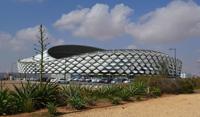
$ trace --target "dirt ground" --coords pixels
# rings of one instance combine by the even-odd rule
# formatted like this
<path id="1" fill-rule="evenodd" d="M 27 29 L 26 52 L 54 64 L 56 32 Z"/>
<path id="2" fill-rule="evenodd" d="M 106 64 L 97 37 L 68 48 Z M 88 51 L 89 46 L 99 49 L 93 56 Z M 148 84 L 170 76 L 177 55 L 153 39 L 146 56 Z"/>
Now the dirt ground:
<path id="1" fill-rule="evenodd" d="M 6 80 L 2 80 L 4 81 L 0 81 L 0 86 L 6 89 L 14 90 L 14 85 L 18 87 L 21 87 L 21 84 L 22 82 L 25 83 L 25 81 L 18 81 Z"/>
<path id="2" fill-rule="evenodd" d="M 126 104 L 117 106 L 102 108 L 93 109 L 81 112 L 78 112 L 64 115 L 61 117 L 200 117 L 200 94 L 188 94 L 186 95 L 176 95 L 163 97 L 155 99 L 151 99 L 146 101 L 136 102 Z"/>

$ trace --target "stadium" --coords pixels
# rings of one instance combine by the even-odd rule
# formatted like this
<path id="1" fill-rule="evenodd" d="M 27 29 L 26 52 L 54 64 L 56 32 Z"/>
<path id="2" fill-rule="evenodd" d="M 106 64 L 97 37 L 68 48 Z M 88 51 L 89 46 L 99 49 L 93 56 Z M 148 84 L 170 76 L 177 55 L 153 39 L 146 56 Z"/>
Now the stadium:
<path id="1" fill-rule="evenodd" d="M 129 78 L 138 75 L 159 75 L 163 73 L 163 71 L 170 77 L 176 76 L 180 76 L 182 66 L 182 62 L 178 59 L 173 58 L 166 54 L 161 52 L 151 50 L 135 49 L 122 49 L 108 50 L 94 47 L 79 45 L 59 45 L 61 46 L 56 46 L 49 49 L 44 53 L 45 57 L 44 64 L 44 73 L 49 74 L 68 74 L 72 75 L 76 74 L 82 76 L 125 76 Z M 35 56 L 19 60 L 17 61 L 18 72 L 21 73 L 34 74 L 39 73 L 39 65 L 40 55 L 35 55 Z"/>

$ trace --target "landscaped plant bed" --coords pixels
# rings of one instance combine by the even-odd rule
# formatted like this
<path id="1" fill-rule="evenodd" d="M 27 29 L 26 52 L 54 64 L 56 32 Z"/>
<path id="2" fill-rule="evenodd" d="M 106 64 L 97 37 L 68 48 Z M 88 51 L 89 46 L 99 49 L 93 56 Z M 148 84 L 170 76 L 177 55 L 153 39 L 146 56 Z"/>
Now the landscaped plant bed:
<path id="1" fill-rule="evenodd" d="M 152 79 L 148 78 L 144 78 L 136 80 L 133 83 L 129 84 L 110 85 L 108 86 L 96 88 L 92 87 L 83 87 L 79 85 L 71 85 L 61 86 L 57 84 L 51 83 L 34 83 L 30 82 L 26 83 L 22 83 L 20 87 L 14 86 L 15 90 L 1 90 L 0 101 L 0 115 L 9 115 L 16 114 L 21 116 L 22 115 L 17 113 L 24 113 L 29 112 L 42 114 L 49 113 L 53 114 L 71 113 L 75 112 L 84 111 L 88 109 L 98 108 L 102 108 L 110 106 L 124 104 L 132 102 L 144 101 L 153 98 L 160 97 L 161 95 L 166 93 L 173 94 L 189 93 L 193 92 L 193 85 L 194 81 L 192 82 L 189 80 L 182 79 L 173 80 L 153 78 Z M 64 111 L 60 112 L 60 108 L 64 108 Z M 168 84 L 166 85 L 164 81 L 167 81 Z M 198 87 L 196 84 L 194 86 Z M 170 85 L 170 89 L 168 88 Z"/>
<path id="2" fill-rule="evenodd" d="M 75 113 L 85 111 L 92 109 L 99 108 L 104 108 L 113 106 L 117 106 L 118 105 L 113 105 L 109 100 L 103 99 L 104 100 L 99 100 L 97 101 L 95 106 L 87 106 L 86 108 L 81 110 L 77 110 L 68 106 L 57 107 L 57 115 L 59 115 L 57 116 L 71 113 Z M 37 110 L 33 112 L 27 113 L 21 113 L 13 115 L 9 115 L 9 117 L 31 117 L 29 116 L 34 117 L 46 117 L 50 116 L 47 109 L 39 109 L 41 110 Z M 134 101 L 121 101 L 119 105 L 123 105 L 129 103 L 133 103 L 138 102 L 140 101 L 136 101 L 132 100 Z M 151 99 L 149 98 L 141 98 L 140 102 L 141 101 L 145 101 Z"/>

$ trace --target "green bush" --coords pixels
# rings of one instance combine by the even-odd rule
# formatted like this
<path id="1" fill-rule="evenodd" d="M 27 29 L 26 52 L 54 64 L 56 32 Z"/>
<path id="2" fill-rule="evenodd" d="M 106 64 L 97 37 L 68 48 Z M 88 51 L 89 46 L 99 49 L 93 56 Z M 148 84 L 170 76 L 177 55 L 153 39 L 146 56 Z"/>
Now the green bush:
<path id="1" fill-rule="evenodd" d="M 30 112 L 36 109 L 44 108 L 48 102 L 55 102 L 59 93 L 59 89 L 58 85 L 49 83 L 41 84 L 40 82 L 39 84 L 35 83 L 32 84 L 28 82 L 29 83 L 25 84 L 21 83 L 22 87 L 18 88 L 20 87 L 13 86 L 15 87 L 15 91 L 13 91 L 12 95 L 15 97 L 17 106 L 18 106 L 18 111 L 21 112 Z"/>
<path id="2" fill-rule="evenodd" d="M 112 104 L 117 105 L 119 105 L 121 100 L 121 98 L 117 97 L 111 97 L 110 99 Z"/>
<path id="3" fill-rule="evenodd" d="M 23 105 L 22 103 L 22 108 L 23 110 L 21 111 L 26 112 L 30 112 L 34 111 L 34 103 L 32 98 L 28 98 L 26 99 L 25 99 L 22 101 Z"/>
<path id="4" fill-rule="evenodd" d="M 93 93 L 92 92 L 92 96 L 97 97 L 99 99 L 108 97 L 107 96 L 107 88 L 105 87 L 100 87 L 102 88 L 95 89 Z"/>
<path id="5" fill-rule="evenodd" d="M 122 87 L 122 88 L 119 92 L 118 98 L 119 97 L 124 101 L 129 101 L 131 96 L 131 93 L 128 87 Z"/>
<path id="6" fill-rule="evenodd" d="M 136 81 L 132 84 L 133 86 L 132 93 L 135 95 L 145 95 L 146 93 L 147 86 L 145 82 L 141 81 Z"/>
<path id="7" fill-rule="evenodd" d="M 86 98 L 85 96 L 85 101 L 88 105 L 93 106 L 95 106 L 96 105 L 97 97 L 93 96 L 87 96 Z"/>
<path id="8" fill-rule="evenodd" d="M 193 93 L 194 88 L 191 82 L 190 83 L 190 79 L 178 79 L 177 82 L 179 86 L 179 88 L 177 92 L 180 93 Z"/>
<path id="9" fill-rule="evenodd" d="M 71 86 L 67 86 L 63 87 L 63 96 L 66 98 L 70 98 L 75 96 L 85 94 L 82 92 L 83 88 L 82 87 L 75 85 L 69 85 Z"/>
<path id="10" fill-rule="evenodd" d="M 151 88 L 151 87 L 155 87 L 160 89 L 161 93 L 175 94 L 184 93 L 192 93 L 194 88 L 198 86 L 197 81 L 196 83 L 194 79 L 182 79 L 178 78 L 174 79 L 170 78 L 166 78 L 161 76 L 144 76 L 146 77 L 142 76 L 144 77 L 137 77 L 135 81 L 141 81 L 145 82 L 145 84 Z M 200 86 L 200 81 L 199 84 Z"/>
<path id="11" fill-rule="evenodd" d="M 86 103 L 83 97 L 76 95 L 78 96 L 73 96 L 68 99 L 67 100 L 67 104 L 76 109 L 79 110 L 86 108 Z"/>
<path id="12" fill-rule="evenodd" d="M 159 88 L 155 87 L 151 87 L 150 90 L 150 96 L 157 97 L 161 96 L 161 90 Z"/>
<path id="13" fill-rule="evenodd" d="M 65 96 L 66 100 L 65 102 L 70 106 L 78 110 L 83 109 L 86 107 L 86 102 L 84 98 L 86 97 L 86 94 L 84 94 L 88 92 L 82 90 L 86 90 L 85 89 L 79 86 L 70 85 L 70 86 L 63 87 L 63 96 Z"/>
<path id="14" fill-rule="evenodd" d="M 200 78 L 188 78 L 188 81 L 189 79 L 192 84 L 194 89 L 200 89 Z"/>
<path id="15" fill-rule="evenodd" d="M 15 104 L 15 101 L 13 97 L 8 90 L 4 89 L 0 90 L 0 115 L 2 115 L 13 114 L 17 112 L 17 108 Z"/>
<path id="16" fill-rule="evenodd" d="M 57 106 L 52 102 L 48 102 L 46 106 L 48 110 L 48 114 L 49 113 L 51 117 L 55 116 L 57 113 Z"/>
<path id="17" fill-rule="evenodd" d="M 60 98 L 60 94 L 59 96 L 60 90 L 60 89 L 58 85 L 53 83 L 47 83 L 43 84 L 38 84 L 35 92 L 34 93 L 33 98 L 35 102 L 35 106 L 38 110 L 38 108 L 43 108 L 45 107 L 47 103 L 52 102 L 59 103 L 57 102 Z"/>

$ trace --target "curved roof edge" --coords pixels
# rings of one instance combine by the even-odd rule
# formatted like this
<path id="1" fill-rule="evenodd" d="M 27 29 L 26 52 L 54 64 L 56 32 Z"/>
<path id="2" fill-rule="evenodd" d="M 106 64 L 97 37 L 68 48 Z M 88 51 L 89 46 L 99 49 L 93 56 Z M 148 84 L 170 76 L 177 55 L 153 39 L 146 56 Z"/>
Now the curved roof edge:
<path id="1" fill-rule="evenodd" d="M 55 58 L 58 59 L 66 57 L 70 57 L 76 55 L 84 54 L 86 53 L 90 53 L 98 51 L 106 51 L 103 49 L 94 47 L 81 45 L 58 45 L 60 46 L 55 46 L 49 49 L 48 52 L 48 53 L 50 56 Z"/>

